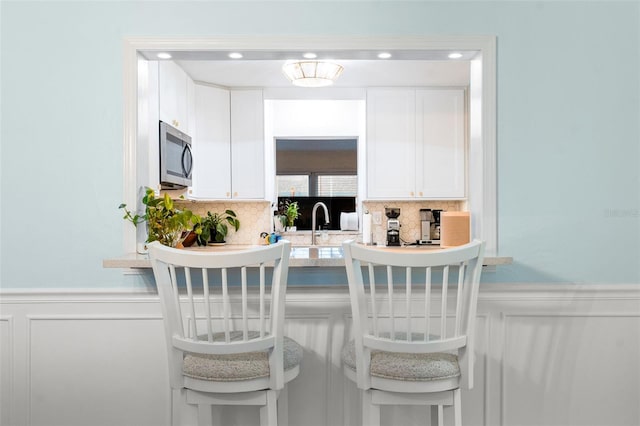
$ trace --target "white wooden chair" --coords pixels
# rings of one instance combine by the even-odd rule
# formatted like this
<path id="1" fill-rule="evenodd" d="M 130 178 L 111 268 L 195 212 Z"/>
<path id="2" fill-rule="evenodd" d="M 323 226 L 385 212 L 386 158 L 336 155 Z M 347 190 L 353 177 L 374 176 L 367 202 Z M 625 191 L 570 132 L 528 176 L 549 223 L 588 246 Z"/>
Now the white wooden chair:
<path id="1" fill-rule="evenodd" d="M 353 340 L 343 347 L 342 357 L 344 374 L 356 383 L 363 396 L 363 425 L 380 425 L 380 405 L 431 405 L 431 425 L 443 425 L 443 406 L 453 406 L 455 425 L 461 426 L 461 386 L 471 389 L 473 385 L 474 331 L 479 282 L 484 252 L 484 242 L 476 241 L 456 248 L 437 250 L 402 248 L 371 248 L 349 241 L 343 244 L 353 318 Z"/>
<path id="2" fill-rule="evenodd" d="M 212 252 L 171 248 L 155 242 L 149 245 L 149 253 L 160 298 L 165 327 L 173 405 L 172 423 L 180 423 L 181 409 L 185 403 L 197 405 L 198 424 L 210 426 L 213 422 L 212 405 L 249 405 L 260 406 L 260 424 L 272 426 L 287 423 L 286 384 L 298 375 L 302 354 L 302 347 L 294 341 L 284 336 L 284 307 L 290 249 L 289 241 L 281 241 L 276 244 L 247 250 L 227 250 L 223 252 Z M 266 281 L 273 265 L 271 284 Z"/>

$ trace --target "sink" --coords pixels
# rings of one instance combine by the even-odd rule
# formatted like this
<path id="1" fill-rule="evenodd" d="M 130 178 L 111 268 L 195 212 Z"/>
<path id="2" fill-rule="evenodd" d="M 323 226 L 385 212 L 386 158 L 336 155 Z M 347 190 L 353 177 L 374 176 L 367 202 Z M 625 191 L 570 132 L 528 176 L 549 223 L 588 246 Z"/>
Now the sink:
<path id="1" fill-rule="evenodd" d="M 343 258 L 342 246 L 292 246 L 290 256 L 291 258 L 306 259 L 330 259 Z"/>

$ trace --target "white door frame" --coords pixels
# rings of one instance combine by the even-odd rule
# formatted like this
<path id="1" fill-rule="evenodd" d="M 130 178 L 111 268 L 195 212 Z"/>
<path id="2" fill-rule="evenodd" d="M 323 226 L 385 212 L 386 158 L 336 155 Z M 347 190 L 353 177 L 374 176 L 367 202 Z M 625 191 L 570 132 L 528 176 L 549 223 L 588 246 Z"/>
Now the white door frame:
<path id="1" fill-rule="evenodd" d="M 124 69 L 123 84 L 124 88 L 123 147 L 123 200 L 129 206 L 137 205 L 136 173 L 138 56 L 138 51 L 241 50 L 370 50 L 374 49 L 395 50 L 452 50 L 479 51 L 476 59 L 472 60 L 470 84 L 470 151 L 468 167 L 468 198 L 473 220 L 473 235 L 486 241 L 486 256 L 498 256 L 497 236 L 496 126 L 496 36 L 394 36 L 390 37 L 328 36 L 271 37 L 267 36 L 219 36 L 214 37 L 129 37 L 124 39 Z M 124 253 L 136 252 L 136 235 L 134 227 L 126 226 L 124 233 Z"/>

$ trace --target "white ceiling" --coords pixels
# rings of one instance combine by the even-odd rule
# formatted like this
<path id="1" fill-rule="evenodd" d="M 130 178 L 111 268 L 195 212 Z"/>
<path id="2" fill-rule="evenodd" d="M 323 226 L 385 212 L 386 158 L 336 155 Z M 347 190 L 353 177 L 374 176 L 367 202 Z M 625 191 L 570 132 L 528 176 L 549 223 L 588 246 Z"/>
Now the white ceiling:
<path id="1" fill-rule="evenodd" d="M 378 59 L 378 50 L 325 50 L 315 51 L 318 60 L 326 59 L 336 61 L 345 68 L 342 74 L 336 81 L 333 87 L 344 88 L 362 88 L 380 86 L 465 86 L 469 84 L 469 70 L 470 60 L 476 56 L 477 51 L 457 51 L 463 55 L 460 59 L 451 60 L 447 57 L 451 51 L 441 50 L 391 50 L 391 59 Z M 229 59 L 230 50 L 192 50 L 187 49 L 167 52 L 194 80 L 227 87 L 262 87 L 279 88 L 292 86 L 281 70 L 283 64 L 287 61 L 302 58 L 305 51 L 297 50 L 251 50 L 242 52 L 243 59 Z M 157 50 L 140 52 L 149 60 L 157 60 Z"/>
<path id="2" fill-rule="evenodd" d="M 357 88 L 377 86 L 465 86 L 469 84 L 469 61 L 391 60 L 336 60 L 345 68 L 332 87 Z M 254 60 L 244 61 L 214 60 L 175 60 L 193 80 L 228 87 L 288 87 L 292 86 L 281 70 L 285 60 Z"/>

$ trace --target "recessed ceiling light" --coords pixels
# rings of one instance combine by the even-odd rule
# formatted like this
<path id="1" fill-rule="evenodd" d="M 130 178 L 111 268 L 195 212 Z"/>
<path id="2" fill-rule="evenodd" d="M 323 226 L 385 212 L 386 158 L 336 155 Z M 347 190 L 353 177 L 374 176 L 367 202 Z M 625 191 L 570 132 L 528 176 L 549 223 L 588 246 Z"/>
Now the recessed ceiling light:
<path id="1" fill-rule="evenodd" d="M 453 59 L 458 59 L 462 57 L 463 55 L 461 53 L 457 52 L 453 52 L 448 55 L 448 58 Z"/>
<path id="2" fill-rule="evenodd" d="M 382 52 L 377 55 L 379 59 L 387 59 L 391 57 L 392 56 L 391 53 L 387 52 Z"/>
<path id="3" fill-rule="evenodd" d="M 172 58 L 171 54 L 164 52 L 160 52 L 162 53 L 158 53 L 157 56 L 160 59 L 168 59 Z"/>
<path id="4" fill-rule="evenodd" d="M 307 59 L 315 59 L 317 56 L 317 54 L 310 52 L 308 52 L 303 54 L 303 57 Z"/>
<path id="5" fill-rule="evenodd" d="M 236 59 L 240 59 L 244 56 L 240 53 L 238 52 L 233 52 L 228 54 L 229 58 Z"/>

